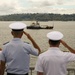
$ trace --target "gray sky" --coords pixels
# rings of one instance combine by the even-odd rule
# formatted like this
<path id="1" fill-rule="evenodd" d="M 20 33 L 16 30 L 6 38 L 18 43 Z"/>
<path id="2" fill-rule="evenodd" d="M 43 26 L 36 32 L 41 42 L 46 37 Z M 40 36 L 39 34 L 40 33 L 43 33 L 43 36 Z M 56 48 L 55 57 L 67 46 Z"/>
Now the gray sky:
<path id="1" fill-rule="evenodd" d="M 75 13 L 75 0 L 0 0 L 0 15 L 14 14 L 19 13 L 50 13 L 65 14 L 71 14 Z"/>

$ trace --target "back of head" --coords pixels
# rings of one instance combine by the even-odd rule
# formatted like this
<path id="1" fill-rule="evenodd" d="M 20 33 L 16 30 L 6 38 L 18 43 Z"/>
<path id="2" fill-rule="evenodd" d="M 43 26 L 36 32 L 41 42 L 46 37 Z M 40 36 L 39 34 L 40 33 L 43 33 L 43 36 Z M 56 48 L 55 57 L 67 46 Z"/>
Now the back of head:
<path id="1" fill-rule="evenodd" d="M 60 40 L 54 41 L 56 40 L 49 40 L 50 47 L 51 46 L 59 46 L 60 42 Z"/>
<path id="2" fill-rule="evenodd" d="M 60 44 L 60 40 L 63 38 L 63 34 L 61 32 L 57 31 L 51 31 L 53 32 L 49 32 L 47 35 L 47 36 L 49 40 L 49 44 L 53 46 L 55 46 L 59 44 Z"/>

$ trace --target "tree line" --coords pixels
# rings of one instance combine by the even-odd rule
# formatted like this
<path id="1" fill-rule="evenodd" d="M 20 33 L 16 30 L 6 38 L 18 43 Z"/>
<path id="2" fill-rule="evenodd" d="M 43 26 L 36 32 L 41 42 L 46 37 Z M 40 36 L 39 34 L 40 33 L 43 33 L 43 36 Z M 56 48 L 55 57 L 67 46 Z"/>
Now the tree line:
<path id="1" fill-rule="evenodd" d="M 59 14 L 47 13 L 32 13 L 34 14 L 30 13 L 24 13 L 22 14 L 16 14 L 4 15 L 0 16 L 0 21 L 31 21 L 35 20 L 42 21 L 54 21 L 52 20 L 59 21 L 75 21 L 75 14 L 65 14 L 61 15 L 63 14 Z"/>

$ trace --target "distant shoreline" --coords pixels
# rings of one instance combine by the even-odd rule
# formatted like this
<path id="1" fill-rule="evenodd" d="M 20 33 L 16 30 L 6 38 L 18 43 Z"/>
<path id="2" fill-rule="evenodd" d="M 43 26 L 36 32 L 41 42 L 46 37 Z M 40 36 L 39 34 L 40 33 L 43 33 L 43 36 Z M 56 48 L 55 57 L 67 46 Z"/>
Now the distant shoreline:
<path id="1" fill-rule="evenodd" d="M 46 13 L 37 13 L 31 14 L 33 13 L 29 13 L 25 14 L 16 14 L 4 15 L 0 16 L 0 21 L 75 21 L 75 14 L 60 14 Z"/>

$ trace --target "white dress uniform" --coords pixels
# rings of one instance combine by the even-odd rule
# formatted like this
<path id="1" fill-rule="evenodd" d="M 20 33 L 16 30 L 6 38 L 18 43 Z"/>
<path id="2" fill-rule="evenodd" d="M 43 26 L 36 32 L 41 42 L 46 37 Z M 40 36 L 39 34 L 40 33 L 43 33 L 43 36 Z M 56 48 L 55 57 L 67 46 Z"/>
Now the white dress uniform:
<path id="1" fill-rule="evenodd" d="M 41 54 L 40 55 L 38 58 L 37 62 L 36 63 L 35 70 L 39 72 L 43 72 L 44 74 L 45 75 L 67 75 L 67 71 L 66 66 L 68 62 L 73 61 L 75 60 L 75 54 L 73 54 L 69 52 L 64 52 L 60 51 L 60 49 L 56 47 L 54 47 L 56 48 L 53 47 L 49 48 L 49 50 Z"/>
<path id="2" fill-rule="evenodd" d="M 30 54 L 37 56 L 38 56 L 38 52 L 39 53 L 37 49 L 34 48 L 34 47 L 27 43 L 25 43 L 19 38 L 13 38 L 10 42 L 4 45 L 3 48 L 1 58 L 1 60 L 6 62 L 6 69 L 7 73 L 18 74 L 25 74 L 29 72 L 29 68 L 30 58 Z M 26 26 L 21 26 L 24 24 L 20 23 L 17 23 L 18 26 L 18 30 L 19 29 L 23 28 L 22 29 Z M 16 23 L 14 23 L 12 27 L 11 25 L 9 26 L 12 30 L 13 27 L 13 29 L 17 29 L 17 27 L 15 25 Z"/>
<path id="3" fill-rule="evenodd" d="M 67 68 L 66 67 L 68 62 L 73 61 L 75 60 L 75 54 L 68 52 L 63 52 L 58 48 L 60 47 L 51 47 L 47 50 L 49 51 L 43 52 L 45 53 L 40 54 L 36 63 L 35 70 L 39 72 L 43 72 L 43 75 L 68 75 L 66 74 L 67 72 Z M 57 31 L 54 31 L 49 33 L 48 32 L 47 36 L 49 39 L 54 41 L 59 40 L 63 37 L 63 34 Z"/>

